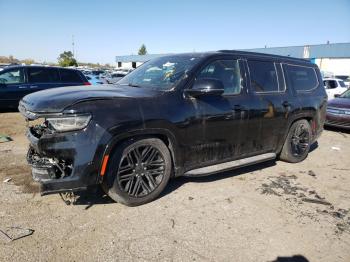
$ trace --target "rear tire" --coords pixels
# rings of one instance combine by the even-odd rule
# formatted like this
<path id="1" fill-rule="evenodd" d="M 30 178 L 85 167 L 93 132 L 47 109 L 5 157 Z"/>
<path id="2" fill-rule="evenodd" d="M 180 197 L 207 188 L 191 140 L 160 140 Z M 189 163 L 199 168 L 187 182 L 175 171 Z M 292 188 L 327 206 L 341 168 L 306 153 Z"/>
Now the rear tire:
<path id="1" fill-rule="evenodd" d="M 291 126 L 287 136 L 280 155 L 280 159 L 287 162 L 294 163 L 300 162 L 304 160 L 307 156 L 310 149 L 311 137 L 311 129 L 310 125 L 308 121 L 304 119 L 294 122 Z"/>
<path id="2" fill-rule="evenodd" d="M 135 206 L 144 204 L 150 202 L 159 196 L 166 186 L 170 178 L 172 166 L 171 158 L 169 150 L 165 144 L 160 139 L 154 138 L 148 138 L 135 141 L 131 140 L 119 145 L 117 150 L 112 155 L 108 164 L 107 176 L 102 185 L 105 192 L 115 201 L 128 206 Z"/>

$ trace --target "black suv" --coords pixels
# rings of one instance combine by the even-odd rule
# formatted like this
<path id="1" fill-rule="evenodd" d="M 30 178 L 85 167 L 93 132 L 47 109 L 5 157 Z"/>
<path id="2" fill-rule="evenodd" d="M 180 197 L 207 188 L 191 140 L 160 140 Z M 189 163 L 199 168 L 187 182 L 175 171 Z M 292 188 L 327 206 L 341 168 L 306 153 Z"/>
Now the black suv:
<path id="1" fill-rule="evenodd" d="M 207 53 L 196 53 L 165 56 L 148 61 L 126 76 L 115 85 L 60 88 L 39 92 L 24 97 L 19 106 L 20 111 L 27 120 L 41 119 L 41 123 L 29 126 L 27 136 L 30 141 L 28 157 L 34 179 L 41 182 L 42 194 L 82 190 L 91 185 L 101 184 L 106 193 L 116 201 L 128 205 L 139 205 L 155 199 L 166 186 L 170 178 L 180 176 L 201 176 L 277 158 L 294 163 L 305 159 L 312 143 L 316 141 L 322 130 L 325 119 L 327 97 L 318 67 L 308 61 L 295 58 L 236 51 L 218 51 Z"/>
<path id="2" fill-rule="evenodd" d="M 37 66 L 11 66 L 3 69 L 0 73 L 0 109 L 5 109 L 18 108 L 18 102 L 26 95 L 40 90 L 57 87 L 80 85 L 88 85 L 90 84 L 83 74 L 78 70 L 55 67 Z"/>

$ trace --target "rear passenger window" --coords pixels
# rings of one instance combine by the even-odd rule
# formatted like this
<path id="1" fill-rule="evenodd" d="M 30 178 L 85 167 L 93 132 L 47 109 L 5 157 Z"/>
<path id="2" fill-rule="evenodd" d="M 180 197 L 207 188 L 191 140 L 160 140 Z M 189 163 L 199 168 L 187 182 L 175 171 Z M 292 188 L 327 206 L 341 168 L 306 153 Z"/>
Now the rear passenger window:
<path id="1" fill-rule="evenodd" d="M 289 86 L 292 86 L 293 89 L 297 91 L 308 91 L 313 89 L 317 87 L 318 86 L 318 82 L 316 73 L 314 69 L 315 68 L 310 67 L 293 65 L 285 64 L 284 66 L 283 64 L 285 76 Z"/>
<path id="2" fill-rule="evenodd" d="M 224 88 L 224 94 L 239 94 L 241 90 L 241 76 L 239 66 L 239 60 L 217 60 L 204 67 L 200 73 L 198 74 L 197 79 L 206 78 L 213 78 L 222 81 Z"/>
<path id="3" fill-rule="evenodd" d="M 82 81 L 79 75 L 76 71 L 72 70 L 60 69 L 61 79 L 62 82 L 69 83 L 81 83 Z"/>
<path id="4" fill-rule="evenodd" d="M 275 66 L 273 62 L 261 61 L 248 61 L 249 71 L 250 72 L 251 84 L 252 89 L 256 92 L 278 92 L 279 90 L 277 74 Z"/>
<path id="5" fill-rule="evenodd" d="M 30 83 L 50 83 L 59 82 L 59 78 L 58 71 L 57 69 L 49 68 L 34 68 L 36 67 L 30 68 L 29 66 L 28 71 L 28 79 Z"/>

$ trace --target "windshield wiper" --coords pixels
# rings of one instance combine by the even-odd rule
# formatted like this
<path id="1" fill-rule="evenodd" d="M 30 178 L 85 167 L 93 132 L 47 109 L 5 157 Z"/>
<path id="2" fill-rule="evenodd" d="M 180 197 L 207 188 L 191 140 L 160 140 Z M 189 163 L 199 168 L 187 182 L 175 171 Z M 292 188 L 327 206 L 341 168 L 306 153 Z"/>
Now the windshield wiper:
<path id="1" fill-rule="evenodd" d="M 127 83 L 123 84 L 125 83 L 120 84 L 120 85 L 134 87 L 142 87 L 138 85 L 137 84 L 129 83 Z"/>

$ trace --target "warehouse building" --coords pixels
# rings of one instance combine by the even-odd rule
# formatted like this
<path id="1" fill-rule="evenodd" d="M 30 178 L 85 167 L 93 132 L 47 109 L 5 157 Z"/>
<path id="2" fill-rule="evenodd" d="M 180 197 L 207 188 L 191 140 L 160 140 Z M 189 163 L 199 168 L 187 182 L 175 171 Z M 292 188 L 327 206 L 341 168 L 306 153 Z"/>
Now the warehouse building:
<path id="1" fill-rule="evenodd" d="M 270 47 L 251 49 L 242 49 L 242 51 L 247 51 L 280 55 L 301 58 L 310 59 L 313 63 L 317 64 L 325 76 L 350 76 L 350 43 L 326 43 L 328 44 L 281 47 Z M 149 54 L 147 55 L 138 55 L 120 56 L 116 56 L 117 68 L 135 68 L 146 61 L 156 57 L 162 56 L 165 54 Z"/>

